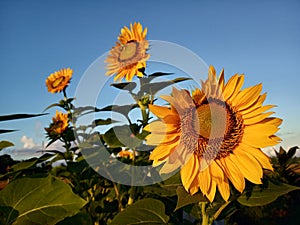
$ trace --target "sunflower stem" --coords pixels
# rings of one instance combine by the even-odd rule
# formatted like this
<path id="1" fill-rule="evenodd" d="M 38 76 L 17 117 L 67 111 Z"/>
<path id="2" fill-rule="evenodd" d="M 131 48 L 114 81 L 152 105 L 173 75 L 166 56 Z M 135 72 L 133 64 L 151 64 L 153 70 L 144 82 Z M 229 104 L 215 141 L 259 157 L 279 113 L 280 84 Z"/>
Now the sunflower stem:
<path id="1" fill-rule="evenodd" d="M 202 217 L 202 225 L 211 225 L 213 221 L 212 217 L 211 219 L 209 215 L 210 214 L 207 214 L 206 210 L 208 202 L 200 202 Z"/>
<path id="2" fill-rule="evenodd" d="M 140 105 L 141 112 L 142 116 L 142 127 L 145 127 L 148 123 L 149 118 L 149 114 L 148 114 L 145 106 Z"/>
<path id="3" fill-rule="evenodd" d="M 134 182 L 135 176 L 135 172 L 133 168 L 132 173 L 131 187 L 129 191 L 129 196 L 128 203 L 126 204 L 130 205 L 134 203 L 134 201 L 136 193 L 136 188 L 137 187 L 133 186 L 135 181 Z M 135 156 L 136 150 L 134 149 L 136 148 L 132 149 L 133 150 L 133 154 L 132 165 L 134 168 L 135 162 Z"/>

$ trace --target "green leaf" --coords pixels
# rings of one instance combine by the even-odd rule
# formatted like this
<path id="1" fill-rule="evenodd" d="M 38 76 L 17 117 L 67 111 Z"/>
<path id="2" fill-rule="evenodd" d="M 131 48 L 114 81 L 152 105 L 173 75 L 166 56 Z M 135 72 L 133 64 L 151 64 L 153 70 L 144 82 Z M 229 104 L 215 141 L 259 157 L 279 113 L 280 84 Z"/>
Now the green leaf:
<path id="1" fill-rule="evenodd" d="M 191 78 L 187 78 L 183 77 L 181 78 L 177 78 L 172 80 L 159 82 L 151 83 L 146 84 L 142 86 L 140 92 L 138 94 L 139 97 L 143 96 L 144 93 L 149 93 L 150 95 L 154 95 L 159 91 L 167 87 L 176 83 L 182 82 L 187 80 L 191 80 Z"/>
<path id="2" fill-rule="evenodd" d="M 15 210 L 11 207 L 4 206 L 0 206 L 0 224 L 2 225 L 11 224 L 15 221 L 19 214 L 17 210 Z M 9 217 L 11 217 L 11 220 L 9 221 L 7 221 L 8 216 Z"/>
<path id="3" fill-rule="evenodd" d="M 111 105 L 100 109 L 96 108 L 95 111 L 95 112 L 108 111 L 118 112 L 118 113 L 122 114 L 127 117 L 128 113 L 133 109 L 138 107 L 138 104 L 133 104 L 129 105 L 120 105 L 122 106 L 116 105 Z"/>
<path id="4" fill-rule="evenodd" d="M 270 203 L 277 199 L 280 196 L 286 194 L 291 191 L 296 190 L 300 190 L 300 188 L 298 187 L 282 183 L 278 184 L 274 184 L 273 182 L 269 182 L 268 186 L 269 187 L 265 189 L 261 189 L 258 185 L 254 187 L 251 193 L 247 192 L 243 193 L 238 199 L 238 202 L 243 205 L 248 206 L 262 206 Z M 249 194 L 251 194 L 250 198 Z"/>
<path id="5" fill-rule="evenodd" d="M 174 73 L 157 72 L 156 72 L 155 73 L 148 75 L 148 77 L 145 76 L 145 77 L 140 78 L 141 87 L 142 86 L 145 84 L 149 83 L 154 79 L 158 77 L 166 76 L 174 74 Z"/>
<path id="6" fill-rule="evenodd" d="M 14 132 L 19 130 L 10 130 L 4 129 L 0 129 L 0 134 L 5 133 Z"/>
<path id="7" fill-rule="evenodd" d="M 3 140 L 5 141 L 0 141 L 0 151 L 5 148 L 10 147 L 15 145 L 11 142 L 7 141 Z"/>
<path id="8" fill-rule="evenodd" d="M 177 193 L 178 198 L 176 207 L 174 211 L 175 211 L 185 206 L 195 203 L 203 202 L 207 202 L 208 201 L 202 194 L 198 193 L 197 193 L 193 195 L 189 194 L 184 188 L 183 186 L 178 186 L 176 191 Z"/>
<path id="9" fill-rule="evenodd" d="M 31 160 L 18 163 L 14 165 L 13 165 L 11 169 L 14 171 L 12 172 L 15 172 L 23 170 L 29 169 L 33 167 L 35 167 L 35 166 L 37 162 L 36 158 L 35 160 Z"/>
<path id="10" fill-rule="evenodd" d="M 52 104 L 45 108 L 43 111 L 44 112 L 51 108 L 56 107 L 63 107 L 63 104 L 53 103 L 55 104 Z"/>
<path id="11" fill-rule="evenodd" d="M 122 126 L 117 126 L 113 127 L 106 132 L 103 136 L 104 141 L 110 146 L 108 147 L 123 147 L 125 146 L 130 148 L 134 148 L 138 146 L 142 143 L 143 140 L 140 139 L 133 135 L 129 126 L 128 125 L 124 125 Z"/>
<path id="12" fill-rule="evenodd" d="M 145 193 L 149 193 L 157 195 L 163 197 L 170 197 L 176 195 L 176 191 L 175 194 L 172 189 L 164 188 L 158 185 L 157 186 L 151 185 L 153 186 L 145 186 L 143 190 Z"/>
<path id="13" fill-rule="evenodd" d="M 97 126 L 103 125 L 107 125 L 118 122 L 119 121 L 113 120 L 110 118 L 106 118 L 108 119 L 97 119 L 94 121 L 94 125 Z"/>
<path id="14" fill-rule="evenodd" d="M 80 213 L 77 214 L 71 217 L 68 217 L 56 224 L 57 225 L 71 225 L 69 224 L 76 225 L 93 225 L 93 222 L 89 214 L 80 212 Z"/>
<path id="15" fill-rule="evenodd" d="M 132 82 L 126 82 L 122 83 L 114 83 L 110 85 L 112 86 L 119 89 L 124 90 L 131 91 L 136 87 L 136 83 Z"/>
<path id="16" fill-rule="evenodd" d="M 5 212 L 6 218 L 2 219 L 5 225 L 12 224 L 13 220 L 18 225 L 36 224 L 45 225 L 43 224 L 53 225 L 65 218 L 73 215 L 77 213 L 81 207 L 83 207 L 86 203 L 85 201 L 73 193 L 69 185 L 66 184 L 62 181 L 50 176 L 42 178 L 31 178 L 27 177 L 18 179 L 8 184 L 8 186 L 0 192 L 0 206 L 6 208 L 9 212 Z"/>
<path id="17" fill-rule="evenodd" d="M 128 206 L 125 210 L 121 212 L 117 215 L 115 217 L 109 225 L 151 225 L 162 225 L 167 224 L 169 218 L 165 213 L 165 209 L 164 205 L 161 201 L 154 199 L 143 199 L 136 202 L 132 205 Z"/>
<path id="18" fill-rule="evenodd" d="M 162 184 L 159 184 L 161 189 L 165 190 L 163 191 L 159 191 L 165 195 L 171 196 L 175 196 L 177 193 L 177 188 L 178 186 L 182 186 L 180 175 L 180 172 L 178 172 L 171 177 L 164 181 L 163 182 Z M 151 191 L 150 189 L 149 191 Z"/>
<path id="19" fill-rule="evenodd" d="M 15 114 L 0 116 L 0 121 L 6 121 L 11 120 L 22 119 L 36 117 L 40 116 L 47 115 L 47 113 L 42 113 L 44 114 Z"/>
<path id="20" fill-rule="evenodd" d="M 287 158 L 290 159 L 295 155 L 297 149 L 299 149 L 299 147 L 297 146 L 293 146 L 295 147 L 290 148 L 287 153 Z"/>

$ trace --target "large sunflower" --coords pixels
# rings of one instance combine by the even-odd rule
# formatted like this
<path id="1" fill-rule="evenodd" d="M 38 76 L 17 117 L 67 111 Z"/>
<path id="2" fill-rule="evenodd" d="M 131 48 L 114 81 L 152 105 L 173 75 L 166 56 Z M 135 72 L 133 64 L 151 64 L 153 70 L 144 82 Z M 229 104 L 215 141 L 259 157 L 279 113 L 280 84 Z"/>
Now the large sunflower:
<path id="1" fill-rule="evenodd" d="M 67 128 L 68 126 L 68 114 L 65 114 L 61 112 L 56 111 L 56 115 L 52 119 L 53 122 L 50 124 L 49 128 L 45 128 L 49 136 L 54 136 L 62 134 Z"/>
<path id="2" fill-rule="evenodd" d="M 226 202 L 230 195 L 229 181 L 239 192 L 243 192 L 245 185 L 245 178 L 254 184 L 261 184 L 261 179 L 263 175 L 263 168 L 272 170 L 269 158 L 262 152 L 261 148 L 276 145 L 281 139 L 275 135 L 282 120 L 274 117 L 268 117 L 274 112 L 265 112 L 275 106 L 271 105 L 262 106 L 267 94 L 261 94 L 262 88 L 261 84 L 241 90 L 243 83 L 244 75 L 235 74 L 225 85 L 223 69 L 218 79 L 214 67 L 210 66 L 207 80 L 201 84 L 203 88 L 194 90 L 191 96 L 187 90 L 178 90 L 173 87 L 172 96 L 162 96 L 162 98 L 170 103 L 170 107 L 150 105 L 150 109 L 160 120 L 151 123 L 144 128 L 152 133 L 146 137 L 148 145 L 158 145 L 149 156 L 155 166 L 164 163 L 160 173 L 168 173 L 180 168 L 182 183 L 186 190 L 192 194 L 196 193 L 199 189 L 212 203 L 217 189 Z"/>
<path id="3" fill-rule="evenodd" d="M 46 85 L 48 89 L 48 91 L 52 93 L 56 93 L 60 92 L 65 88 L 67 87 L 69 83 L 73 73 L 73 70 L 69 68 L 64 68 L 66 69 L 62 69 L 51 74 L 50 74 L 46 80 Z"/>
<path id="4" fill-rule="evenodd" d="M 135 75 L 141 78 L 144 74 L 144 70 L 146 66 L 146 60 L 151 56 L 146 53 L 149 46 L 148 42 L 149 41 L 145 40 L 147 32 L 147 27 L 143 31 L 141 23 L 130 24 L 130 29 L 127 27 L 122 28 L 120 34 L 118 38 L 119 42 L 116 42 L 116 46 L 111 49 L 108 56 L 105 61 L 107 64 L 107 70 L 106 75 L 111 75 L 116 74 L 114 80 L 121 80 L 125 77 L 126 81 L 131 81 Z"/>

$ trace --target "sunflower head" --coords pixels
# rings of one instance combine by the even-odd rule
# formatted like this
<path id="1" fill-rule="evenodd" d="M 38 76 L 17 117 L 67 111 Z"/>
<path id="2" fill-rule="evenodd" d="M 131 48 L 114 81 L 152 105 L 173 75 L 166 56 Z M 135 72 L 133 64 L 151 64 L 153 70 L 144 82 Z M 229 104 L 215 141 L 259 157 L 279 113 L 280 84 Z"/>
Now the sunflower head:
<path id="1" fill-rule="evenodd" d="M 68 127 L 68 114 L 65 114 L 61 112 L 56 111 L 56 113 L 55 117 L 52 118 L 52 122 L 49 127 L 50 128 L 45 128 L 46 131 L 49 137 L 52 137 L 61 135 Z"/>
<path id="2" fill-rule="evenodd" d="M 186 90 L 178 90 L 174 87 L 171 96 L 162 96 L 163 99 L 170 103 L 170 107 L 165 107 L 150 105 L 150 109 L 160 120 L 152 122 L 144 128 L 151 133 L 146 138 L 148 145 L 158 145 L 149 156 L 155 166 L 164 163 L 160 173 L 168 173 L 180 168 L 182 183 L 186 190 L 193 194 L 200 190 L 209 200 L 213 201 L 217 188 L 226 202 L 230 194 L 229 185 L 230 181 L 238 191 L 242 192 L 245 187 L 245 179 L 256 184 L 261 184 L 261 179 L 263 175 L 263 168 L 273 170 L 268 157 L 260 149 L 278 144 L 280 138 L 275 135 L 282 120 L 275 117 L 269 117 L 274 112 L 267 112 L 274 105 L 262 105 L 267 94 L 261 94 L 262 88 L 261 84 L 242 89 L 244 75 L 236 74 L 225 83 L 223 69 L 218 79 L 214 67 L 210 66 L 207 80 L 203 82 L 201 89 L 194 89 L 191 94 Z"/>
<path id="3" fill-rule="evenodd" d="M 120 34 L 118 38 L 119 42 L 116 42 L 116 46 L 111 49 L 105 61 L 107 64 L 107 70 L 106 75 L 111 75 L 116 74 L 114 81 L 118 80 L 121 81 L 124 77 L 127 81 L 131 81 L 135 75 L 139 77 L 143 77 L 146 64 L 146 60 L 148 60 L 150 56 L 147 52 L 149 45 L 147 39 L 146 41 L 147 28 L 143 29 L 141 23 L 130 24 L 130 29 L 127 27 L 122 28 Z"/>
<path id="4" fill-rule="evenodd" d="M 73 72 L 73 70 L 69 68 L 64 68 L 66 69 L 62 69 L 51 74 L 50 74 L 46 80 L 46 85 L 48 89 L 48 91 L 52 93 L 56 93 L 60 92 L 65 89 L 68 85 L 71 79 Z"/>
<path id="5" fill-rule="evenodd" d="M 134 152 L 126 150 L 123 150 L 119 152 L 117 156 L 120 157 L 124 158 L 128 158 L 132 160 L 134 157 Z"/>

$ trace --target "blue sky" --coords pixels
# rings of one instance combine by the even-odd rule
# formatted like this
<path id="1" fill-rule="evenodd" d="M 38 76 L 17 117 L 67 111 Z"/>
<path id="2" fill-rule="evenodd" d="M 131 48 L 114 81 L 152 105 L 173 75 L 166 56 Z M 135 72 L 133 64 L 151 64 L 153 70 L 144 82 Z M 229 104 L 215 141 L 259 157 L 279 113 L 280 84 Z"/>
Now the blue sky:
<path id="1" fill-rule="evenodd" d="M 1 105 L 0 114 L 23 113 L 40 113 L 49 105 L 59 100 L 61 96 L 48 93 L 45 84 L 45 80 L 50 73 L 65 67 L 71 67 L 74 71 L 71 85 L 68 90 L 71 96 L 75 93 L 76 87 L 82 75 L 93 61 L 106 52 L 113 46 L 121 28 L 135 21 L 139 21 L 148 28 L 148 39 L 160 40 L 173 42 L 188 48 L 198 55 L 209 65 L 214 65 L 219 72 L 224 67 L 227 80 L 234 73 L 245 73 L 245 87 L 263 82 L 263 91 L 268 92 L 267 103 L 276 104 L 276 116 L 283 118 L 284 122 L 279 133 L 284 140 L 282 145 L 286 147 L 300 144 L 300 121 L 298 117 L 300 112 L 299 87 L 300 79 L 298 67 L 300 60 L 300 2 L 296 0 L 286 1 L 271 0 L 255 1 L 198 1 L 194 0 L 184 1 L 169 0 L 137 1 L 100 1 L 92 0 L 88 1 L 70 0 L 59 1 L 17 0 L 0 0 L 0 61 L 1 79 L 0 86 L 1 94 L 0 101 Z M 17 148 L 22 148 L 27 139 L 32 139 L 32 143 L 39 144 L 44 140 L 44 128 L 50 123 L 53 111 L 49 110 L 50 115 L 38 118 L 0 123 L 2 128 L 21 129 L 17 132 L 3 135 L 0 138 L 13 141 Z"/>

